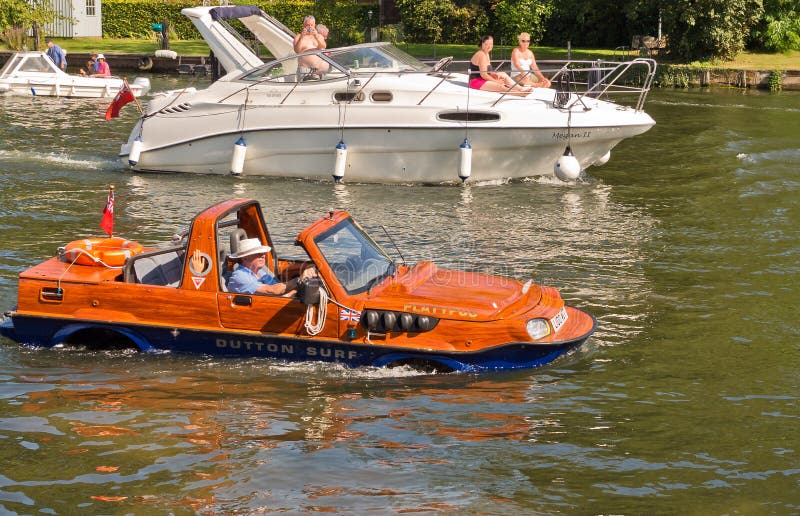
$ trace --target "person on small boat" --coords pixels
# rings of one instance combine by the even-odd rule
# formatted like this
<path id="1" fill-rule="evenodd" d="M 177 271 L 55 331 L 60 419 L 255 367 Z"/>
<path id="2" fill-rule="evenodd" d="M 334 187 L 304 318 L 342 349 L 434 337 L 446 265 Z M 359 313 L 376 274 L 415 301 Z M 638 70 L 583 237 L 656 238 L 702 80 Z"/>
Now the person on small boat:
<path id="1" fill-rule="evenodd" d="M 89 59 L 86 64 L 86 70 L 80 68 L 80 76 L 87 76 L 88 74 L 92 74 L 97 73 L 98 65 L 97 56 L 99 55 L 96 53 L 92 53 Z"/>
<path id="2" fill-rule="evenodd" d="M 111 75 L 110 67 L 106 61 L 104 55 L 101 53 L 97 55 L 97 71 L 89 76 L 92 77 L 110 77 Z"/>
<path id="3" fill-rule="evenodd" d="M 511 57 L 511 66 L 512 72 L 518 72 L 513 78 L 517 81 L 519 85 L 525 86 L 550 87 L 551 83 L 540 71 L 537 64 L 533 53 L 529 47 L 531 39 L 529 33 L 523 32 L 518 37 L 519 45 L 512 50 Z"/>
<path id="4" fill-rule="evenodd" d="M 50 58 L 56 65 L 56 66 L 62 70 L 65 70 L 67 65 L 66 58 L 66 53 L 61 47 L 54 43 L 50 37 L 45 38 L 46 45 L 48 49 L 46 53 Z"/>
<path id="5" fill-rule="evenodd" d="M 488 35 L 482 38 L 479 45 L 480 49 L 471 57 L 469 68 L 469 87 L 475 89 L 498 92 L 507 92 L 512 95 L 525 96 L 530 92 L 529 88 L 517 85 L 505 72 L 493 72 L 490 57 L 490 53 L 493 48 L 493 37 Z"/>
<path id="6" fill-rule="evenodd" d="M 228 291 L 233 293 L 278 295 L 288 297 L 295 295 L 299 284 L 302 280 L 316 276 L 314 268 L 306 268 L 300 275 L 286 282 L 280 282 L 266 266 L 266 253 L 271 252 L 271 247 L 262 244 L 259 238 L 250 238 L 240 241 L 238 253 L 231 254 L 230 258 L 238 262 L 238 266 L 233 272 L 227 284 Z"/>

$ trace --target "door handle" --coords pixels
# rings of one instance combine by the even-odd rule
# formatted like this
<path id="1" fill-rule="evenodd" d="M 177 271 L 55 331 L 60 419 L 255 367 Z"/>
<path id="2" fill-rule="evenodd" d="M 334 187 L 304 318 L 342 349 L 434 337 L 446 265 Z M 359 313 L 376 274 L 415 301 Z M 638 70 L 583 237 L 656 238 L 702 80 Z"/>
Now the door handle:
<path id="1" fill-rule="evenodd" d="M 232 304 L 240 306 L 252 306 L 252 298 L 249 296 L 239 295 L 233 296 Z"/>

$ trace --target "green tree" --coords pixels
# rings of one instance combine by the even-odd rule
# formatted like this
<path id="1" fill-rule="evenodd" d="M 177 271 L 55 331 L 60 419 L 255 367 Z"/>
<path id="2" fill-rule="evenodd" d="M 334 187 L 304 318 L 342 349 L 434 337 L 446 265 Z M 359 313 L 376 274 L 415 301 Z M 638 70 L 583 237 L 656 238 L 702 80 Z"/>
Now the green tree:
<path id="1" fill-rule="evenodd" d="M 762 0 L 674 0 L 670 2 L 664 2 L 662 9 L 664 28 L 667 35 L 669 49 L 680 58 L 688 61 L 718 58 L 726 60 L 732 59 L 744 48 L 746 39 L 751 29 L 763 14 Z"/>
<path id="2" fill-rule="evenodd" d="M 800 50 L 800 0 L 764 0 L 764 16 L 752 32 L 750 44 L 754 47 L 776 52 L 783 52 L 791 50 Z"/>
<path id="3" fill-rule="evenodd" d="M 568 41 L 577 46 L 613 48 L 630 44 L 634 35 L 657 35 L 658 21 L 658 2 L 654 0 L 558 0 L 555 4 L 554 12 L 547 26 L 543 42 L 553 45 L 562 46 Z"/>
<path id="4" fill-rule="evenodd" d="M 0 38 L 4 41 L 13 49 L 19 50 L 25 42 L 28 30 L 36 24 L 40 27 L 45 24 L 50 23 L 62 17 L 58 16 L 51 3 L 46 0 L 32 0 L 28 2 L 24 0 L 0 0 Z"/>
<path id="5" fill-rule="evenodd" d="M 396 4 L 400 12 L 404 27 L 404 34 L 410 41 L 429 43 L 435 43 L 440 41 L 443 33 L 442 26 L 447 10 L 455 7 L 450 0 L 397 0 Z"/>
<path id="6" fill-rule="evenodd" d="M 397 0 L 396 4 L 401 15 L 404 37 L 410 41 L 426 43 L 446 42 L 451 43 L 467 43 L 476 42 L 485 31 L 488 24 L 488 18 L 483 10 L 475 2 L 470 2 L 447 0 Z"/>
<path id="7" fill-rule="evenodd" d="M 516 43 L 518 35 L 522 32 L 528 32 L 531 36 L 531 43 L 535 45 L 541 41 L 545 30 L 545 26 L 554 9 L 554 0 L 500 0 L 495 6 L 496 32 L 495 37 L 499 37 L 506 42 Z"/>

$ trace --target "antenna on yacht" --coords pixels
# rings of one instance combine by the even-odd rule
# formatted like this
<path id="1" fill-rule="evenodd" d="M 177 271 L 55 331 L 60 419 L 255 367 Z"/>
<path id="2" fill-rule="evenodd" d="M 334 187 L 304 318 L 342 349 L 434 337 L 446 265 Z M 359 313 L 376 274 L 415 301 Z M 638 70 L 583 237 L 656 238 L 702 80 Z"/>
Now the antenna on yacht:
<path id="1" fill-rule="evenodd" d="M 381 228 L 389 239 L 392 244 L 399 255 L 401 259 L 401 263 L 404 265 L 406 264 L 406 261 L 402 253 L 397 245 L 385 227 L 386 226 L 380 225 Z"/>

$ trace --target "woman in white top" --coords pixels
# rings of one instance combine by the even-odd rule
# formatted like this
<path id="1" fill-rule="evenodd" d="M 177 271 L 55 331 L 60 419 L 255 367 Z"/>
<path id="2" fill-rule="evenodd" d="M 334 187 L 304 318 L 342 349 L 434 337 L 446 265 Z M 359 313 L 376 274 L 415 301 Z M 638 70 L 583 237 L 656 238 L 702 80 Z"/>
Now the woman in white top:
<path id="1" fill-rule="evenodd" d="M 519 45 L 512 50 L 511 57 L 511 68 L 513 73 L 515 73 L 514 78 L 520 85 L 542 87 L 546 88 L 550 87 L 551 83 L 541 72 L 538 67 L 533 53 L 529 48 L 530 40 L 530 36 L 526 31 L 518 35 Z"/>

